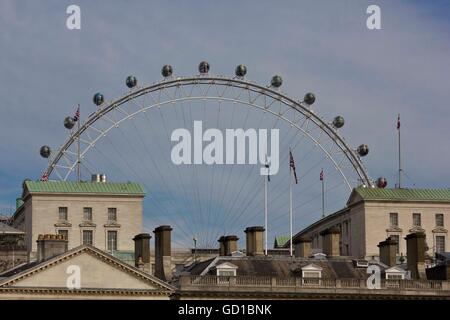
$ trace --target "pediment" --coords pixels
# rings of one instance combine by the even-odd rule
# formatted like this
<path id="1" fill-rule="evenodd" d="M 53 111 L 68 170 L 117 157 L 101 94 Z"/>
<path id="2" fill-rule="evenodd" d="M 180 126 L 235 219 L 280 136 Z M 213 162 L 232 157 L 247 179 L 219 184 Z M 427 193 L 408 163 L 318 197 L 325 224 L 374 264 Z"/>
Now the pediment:
<path id="1" fill-rule="evenodd" d="M 425 230 L 421 227 L 418 226 L 414 227 L 410 229 L 409 228 L 409 232 L 413 233 L 420 232 L 425 232 Z"/>
<path id="2" fill-rule="evenodd" d="M 217 269 L 229 269 L 234 270 L 238 268 L 237 266 L 233 264 L 228 262 L 225 262 L 220 264 L 215 267 Z"/>
<path id="3" fill-rule="evenodd" d="M 80 289 L 117 290 L 115 289 L 130 290 L 139 290 L 162 291 L 166 292 L 175 290 L 172 286 L 160 280 L 155 277 L 129 265 L 96 248 L 88 246 L 80 246 L 61 255 L 50 259 L 37 265 L 24 270 L 18 274 L 2 280 L 0 283 L 0 287 L 29 288 L 44 288 L 68 289 L 68 284 L 72 283 L 73 276 L 79 271 Z"/>
<path id="4" fill-rule="evenodd" d="M 403 269 L 397 266 L 394 266 L 385 270 L 386 273 L 405 273 L 407 272 Z"/>
<path id="5" fill-rule="evenodd" d="M 323 270 L 322 267 L 318 266 L 314 264 L 310 264 L 308 265 L 307 265 L 301 268 L 302 271 L 321 271 Z"/>

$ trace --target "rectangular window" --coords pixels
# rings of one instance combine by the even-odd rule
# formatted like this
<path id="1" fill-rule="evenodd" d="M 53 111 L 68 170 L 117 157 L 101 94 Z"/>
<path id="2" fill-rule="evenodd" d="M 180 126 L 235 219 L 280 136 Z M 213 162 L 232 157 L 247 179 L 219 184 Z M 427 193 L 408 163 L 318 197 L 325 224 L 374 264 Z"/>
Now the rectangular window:
<path id="1" fill-rule="evenodd" d="M 83 217 L 84 221 L 92 221 L 92 208 L 90 207 L 86 207 L 84 208 L 83 209 Z"/>
<path id="2" fill-rule="evenodd" d="M 436 253 L 445 252 L 445 236 L 437 236 L 435 237 L 436 243 Z"/>
<path id="3" fill-rule="evenodd" d="M 68 208 L 66 207 L 59 207 L 59 220 L 62 221 L 67 221 L 68 219 Z"/>
<path id="4" fill-rule="evenodd" d="M 218 276 L 223 276 L 230 277 L 235 276 L 235 272 L 234 271 L 224 270 L 218 270 Z"/>
<path id="5" fill-rule="evenodd" d="M 63 235 L 66 240 L 68 240 L 68 230 L 58 230 L 58 234 L 61 235 Z"/>
<path id="6" fill-rule="evenodd" d="M 117 208 L 108 208 L 108 221 L 111 222 L 116 222 L 117 220 Z"/>
<path id="7" fill-rule="evenodd" d="M 436 226 L 439 227 L 444 227 L 444 215 L 442 214 L 436 214 L 435 216 Z"/>
<path id="8" fill-rule="evenodd" d="M 393 226 L 398 226 L 398 213 L 390 213 L 390 225 Z"/>
<path id="9" fill-rule="evenodd" d="M 387 279 L 394 280 L 401 280 L 403 279 L 403 275 L 399 274 L 386 274 L 387 278 Z"/>
<path id="10" fill-rule="evenodd" d="M 93 245 L 93 231 L 91 230 L 83 230 L 82 235 L 83 236 L 82 243 L 85 244 Z"/>
<path id="11" fill-rule="evenodd" d="M 397 255 L 398 253 L 399 255 L 400 239 L 399 235 L 390 235 L 390 238 L 395 241 L 397 242 L 396 251 Z"/>
<path id="12" fill-rule="evenodd" d="M 413 226 L 416 227 L 420 227 L 421 225 L 421 214 L 419 213 L 413 213 Z"/>
<path id="13" fill-rule="evenodd" d="M 117 251 L 117 231 L 107 231 L 107 250 L 111 252 L 113 251 Z"/>

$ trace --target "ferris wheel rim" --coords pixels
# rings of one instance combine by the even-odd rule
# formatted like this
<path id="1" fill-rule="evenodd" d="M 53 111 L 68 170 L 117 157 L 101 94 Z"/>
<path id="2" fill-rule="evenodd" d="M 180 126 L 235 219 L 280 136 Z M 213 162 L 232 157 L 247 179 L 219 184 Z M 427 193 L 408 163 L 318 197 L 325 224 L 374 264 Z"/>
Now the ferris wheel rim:
<path id="1" fill-rule="evenodd" d="M 52 156 L 45 172 L 49 176 L 67 151 L 79 138 L 87 129 L 91 128 L 94 123 L 122 105 L 141 96 L 166 89 L 176 87 L 192 85 L 209 85 L 230 86 L 244 90 L 248 90 L 273 99 L 278 100 L 286 106 L 291 108 L 298 112 L 310 120 L 327 135 L 342 152 L 352 165 L 357 174 L 363 183 L 363 186 L 374 187 L 373 182 L 369 175 L 360 158 L 350 146 L 345 141 L 340 135 L 337 130 L 320 117 L 313 113 L 304 102 L 297 101 L 279 90 L 269 86 L 265 86 L 236 77 L 233 78 L 221 76 L 199 75 L 191 77 L 168 77 L 159 82 L 144 86 L 139 87 L 124 94 L 115 100 L 105 103 L 103 107 L 90 114 L 84 123 L 68 137 L 58 150 L 55 156 Z M 227 100 L 222 97 L 186 97 L 185 100 L 205 99 L 218 100 Z M 336 164 L 332 157 L 328 154 L 330 160 L 334 162 L 336 168 L 340 171 L 349 187 L 351 188 L 346 177 Z M 73 170 L 73 166 L 69 170 L 67 176 L 63 178 L 55 169 L 55 171 L 60 179 L 65 181 Z M 235 100 L 239 103 L 260 108 L 262 107 L 239 100 Z M 319 142 L 315 142 L 311 136 L 307 136 L 311 139 L 327 154 L 326 150 L 322 146 Z M 169 104 L 177 101 L 177 99 L 168 99 L 162 104 Z M 272 112 L 274 116 L 281 118 L 280 116 Z M 121 120 L 126 120 L 130 116 L 126 116 Z M 296 127 L 305 134 L 306 133 L 297 126 Z M 137 113 L 142 112 L 140 109 Z M 285 121 L 289 121 L 285 119 L 281 119 Z"/>

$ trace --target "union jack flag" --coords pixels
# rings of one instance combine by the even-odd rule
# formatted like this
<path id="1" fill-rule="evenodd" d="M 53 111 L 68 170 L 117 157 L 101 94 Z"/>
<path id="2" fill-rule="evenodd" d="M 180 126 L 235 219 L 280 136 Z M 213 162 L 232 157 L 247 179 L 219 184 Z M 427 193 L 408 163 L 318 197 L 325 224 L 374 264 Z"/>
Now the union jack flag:
<path id="1" fill-rule="evenodd" d="M 290 159 L 290 168 L 292 168 L 294 175 L 296 185 L 298 182 L 296 172 L 295 164 L 293 156 L 291 150 L 289 151 Z"/>
<path id="2" fill-rule="evenodd" d="M 41 181 L 48 181 L 48 174 L 46 171 L 42 176 L 40 180 Z"/>
<path id="3" fill-rule="evenodd" d="M 80 117 L 80 107 L 78 104 L 78 107 L 73 118 L 73 119 L 76 123 L 79 119 Z"/>

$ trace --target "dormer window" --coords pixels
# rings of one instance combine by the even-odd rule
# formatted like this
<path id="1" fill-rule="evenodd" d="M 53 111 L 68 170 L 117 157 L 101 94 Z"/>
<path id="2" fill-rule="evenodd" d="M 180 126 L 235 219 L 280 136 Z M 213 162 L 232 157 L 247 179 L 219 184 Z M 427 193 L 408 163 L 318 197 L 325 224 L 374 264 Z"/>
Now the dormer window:
<path id="1" fill-rule="evenodd" d="M 216 266 L 216 275 L 222 277 L 235 277 L 237 272 L 238 267 L 232 263 L 226 262 Z"/>
<path id="2" fill-rule="evenodd" d="M 394 281 L 386 281 L 386 287 L 393 288 L 399 288 L 399 282 L 394 280 L 404 280 L 407 272 L 403 269 L 397 266 L 395 266 L 385 270 L 385 278 L 388 280 L 392 280 Z"/>
<path id="3" fill-rule="evenodd" d="M 302 283 L 305 285 L 320 285 L 320 280 L 322 276 L 322 269 L 321 267 L 314 264 L 310 264 L 301 268 L 302 272 Z"/>

